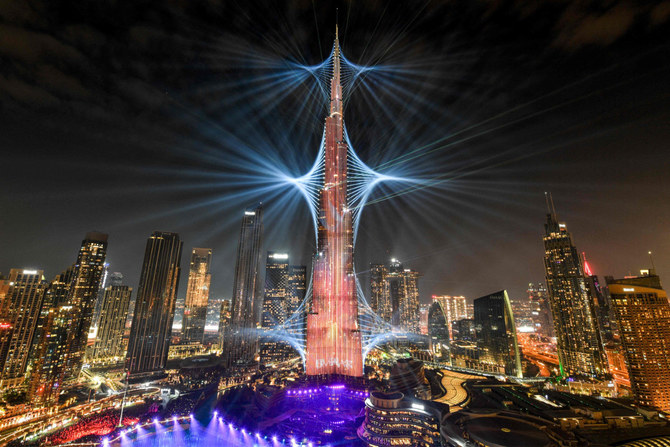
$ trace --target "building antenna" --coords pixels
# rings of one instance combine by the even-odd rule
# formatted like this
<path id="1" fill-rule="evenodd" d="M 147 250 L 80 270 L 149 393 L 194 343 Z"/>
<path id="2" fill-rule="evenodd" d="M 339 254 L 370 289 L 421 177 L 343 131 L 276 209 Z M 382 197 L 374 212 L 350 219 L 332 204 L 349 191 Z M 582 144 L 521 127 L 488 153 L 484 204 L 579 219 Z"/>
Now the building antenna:
<path id="1" fill-rule="evenodd" d="M 651 266 L 654 271 L 655 271 L 655 267 L 653 258 L 652 253 L 652 251 L 648 251 L 648 254 L 651 262 Z"/>
<path id="2" fill-rule="evenodd" d="M 552 216 L 552 217 L 556 218 L 556 213 L 554 205 L 553 198 L 550 192 L 545 192 L 545 199 L 548 211 Z"/>

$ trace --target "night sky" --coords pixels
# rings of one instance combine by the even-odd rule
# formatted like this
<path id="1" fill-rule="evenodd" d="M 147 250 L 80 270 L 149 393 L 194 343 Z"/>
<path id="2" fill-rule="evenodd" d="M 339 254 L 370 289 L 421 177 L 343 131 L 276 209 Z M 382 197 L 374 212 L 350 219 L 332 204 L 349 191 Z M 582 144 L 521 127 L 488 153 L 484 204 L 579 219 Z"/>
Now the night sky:
<path id="1" fill-rule="evenodd" d="M 471 299 L 506 287 L 513 298 L 523 296 L 528 282 L 544 281 L 542 235 L 546 211 L 544 191 L 551 191 L 559 214 L 597 275 L 623 276 L 649 266 L 650 249 L 662 281 L 670 282 L 670 2 L 546 1 L 378 1 L 332 3 L 311 1 L 228 1 L 9 0 L 0 3 L 0 272 L 26 267 L 43 269 L 49 279 L 73 263 L 85 232 L 94 230 L 109 233 L 108 262 L 136 289 L 147 237 L 155 230 L 179 232 L 185 244 L 179 297 L 184 296 L 191 247 L 213 247 L 213 297 L 230 297 L 239 227 L 244 209 L 262 200 L 265 208 L 265 250 L 288 251 L 294 263 L 308 264 L 315 243 L 306 205 L 288 197 L 273 178 L 278 172 L 297 177 L 308 171 L 318 150 L 327 103 L 308 69 L 327 58 L 332 46 L 337 7 L 342 51 L 349 61 L 368 68 L 364 83 L 350 89 L 344 117 L 355 151 L 371 168 L 420 181 L 421 189 L 389 184 L 376 191 L 364 213 L 356 248 L 356 265 L 367 294 L 367 264 L 397 258 L 423 274 L 420 285 L 423 302 L 433 294 L 462 294 Z"/>

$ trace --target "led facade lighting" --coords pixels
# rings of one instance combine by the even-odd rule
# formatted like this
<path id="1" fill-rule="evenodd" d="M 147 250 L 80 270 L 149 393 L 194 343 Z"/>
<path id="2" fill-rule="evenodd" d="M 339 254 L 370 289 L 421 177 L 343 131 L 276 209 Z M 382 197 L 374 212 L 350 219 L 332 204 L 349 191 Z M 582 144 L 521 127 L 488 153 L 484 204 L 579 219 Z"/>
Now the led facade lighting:
<path id="1" fill-rule="evenodd" d="M 349 208 L 347 190 L 348 155 L 349 147 L 344 137 L 342 86 L 340 82 L 340 53 L 338 37 L 336 32 L 333 57 L 333 73 L 330 96 L 330 114 L 325 121 L 325 158 L 323 186 L 320 192 L 317 239 L 317 253 L 324 253 L 314 258 L 312 306 L 307 317 L 306 368 L 307 375 L 322 375 L 335 374 L 359 377 L 363 374 L 362 339 L 358 324 L 358 303 L 355 278 L 353 274 L 353 250 L 354 238 L 352 222 L 352 212 Z"/>

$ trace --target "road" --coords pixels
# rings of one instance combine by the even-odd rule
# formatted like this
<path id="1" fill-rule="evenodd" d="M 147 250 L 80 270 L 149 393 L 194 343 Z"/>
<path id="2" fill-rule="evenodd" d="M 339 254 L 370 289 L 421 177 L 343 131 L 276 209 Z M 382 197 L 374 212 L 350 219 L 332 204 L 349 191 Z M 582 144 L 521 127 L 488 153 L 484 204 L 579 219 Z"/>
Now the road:
<path id="1" fill-rule="evenodd" d="M 455 412 L 461 410 L 464 405 L 469 401 L 469 395 L 463 385 L 467 380 L 478 379 L 483 379 L 483 376 L 461 373 L 449 370 L 442 370 L 443 376 L 441 383 L 446 391 L 444 396 L 435 400 L 435 401 L 448 404 L 450 407 L 450 412 Z"/>

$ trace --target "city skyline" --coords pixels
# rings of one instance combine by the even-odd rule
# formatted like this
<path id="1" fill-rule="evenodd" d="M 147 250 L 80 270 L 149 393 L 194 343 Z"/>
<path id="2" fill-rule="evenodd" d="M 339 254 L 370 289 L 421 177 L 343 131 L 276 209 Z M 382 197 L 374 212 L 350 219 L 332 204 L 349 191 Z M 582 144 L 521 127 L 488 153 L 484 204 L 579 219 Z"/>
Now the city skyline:
<path id="1" fill-rule="evenodd" d="M 646 191 L 654 190 L 661 198 L 670 188 L 660 169 L 666 136 L 668 84 L 660 81 L 668 67 L 657 62 L 665 21 L 645 30 L 624 27 L 616 40 L 587 36 L 573 30 L 599 14 L 585 6 L 574 18 L 572 37 L 534 28 L 513 7 L 509 13 L 519 35 L 490 22 L 472 43 L 466 29 L 488 12 L 485 6 L 468 6 L 468 14 L 449 14 L 449 7 L 423 16 L 399 33 L 394 21 L 405 22 L 394 5 L 382 18 L 379 9 L 353 7 L 343 32 L 345 53 L 360 66 L 396 66 L 410 69 L 408 83 L 393 84 L 422 119 L 439 123 L 424 131 L 396 112 L 393 135 L 382 135 L 389 118 L 375 117 L 369 128 L 349 129 L 358 153 L 373 169 L 419 147 L 456 134 L 469 138 L 453 146 L 442 147 L 400 167 L 408 174 L 436 178 L 435 166 L 464 170 L 467 179 L 450 189 L 427 189 L 367 207 L 361 222 L 361 234 L 372 235 L 359 244 L 355 260 L 359 267 L 396 258 L 422 273 L 422 303 L 434 294 L 465 295 L 469 300 L 505 286 L 513 300 L 523 296 L 526 283 L 542 281 L 543 269 L 533 261 L 542 248 L 536 237 L 541 232 L 544 192 L 549 190 L 596 273 L 621 277 L 642 267 L 651 249 L 661 277 L 670 271 L 669 241 L 662 234 L 670 216 Z M 79 126 L 64 137 L 67 124 L 80 119 L 82 103 L 63 98 L 74 109 L 59 118 L 50 113 L 50 103 L 38 107 L 15 89 L 3 102 L 0 144 L 12 150 L 13 169 L 3 179 L 2 209 L 13 218 L 0 221 L 1 271 L 6 274 L 10 268 L 39 268 L 52 277 L 68 265 L 72 246 L 82 233 L 95 229 L 111 234 L 108 261 L 114 270 L 124 272 L 131 287 L 138 287 L 144 235 L 156 230 L 179 232 L 188 246 L 213 247 L 212 296 L 231 297 L 235 240 L 230 236 L 239 212 L 264 197 L 252 181 L 249 194 L 238 194 L 242 185 L 234 178 L 269 171 L 259 153 L 297 176 L 306 173 L 318 147 L 320 121 L 309 118 L 322 108 L 306 78 L 295 69 L 286 75 L 305 84 L 276 106 L 284 110 L 299 110 L 300 98 L 311 97 L 299 122 L 278 115 L 277 129 L 263 130 L 248 109 L 224 100 L 241 81 L 240 95 L 258 110 L 249 82 L 267 67 L 258 61 L 267 47 L 242 26 L 232 24 L 226 34 L 241 43 L 216 46 L 204 58 L 216 57 L 220 64 L 206 64 L 205 81 L 190 88 L 176 79 L 185 73 L 166 68 L 164 84 L 150 72 L 138 82 L 146 88 L 148 107 L 117 93 L 101 95 L 119 104 L 106 115 L 85 114 L 91 126 Z M 296 15 L 314 13 L 290 2 L 276 11 L 286 20 L 270 21 L 254 12 L 249 15 L 277 38 L 271 64 L 294 60 L 301 67 L 321 63 L 332 36 L 333 9 L 328 4 L 315 10 L 319 22 L 292 19 Z M 269 226 L 265 249 L 291 253 L 297 264 L 308 264 L 311 254 L 304 205 L 287 207 L 293 217 L 282 223 L 283 205 L 276 196 L 265 201 Z M 381 89 L 373 96 L 360 88 L 345 108 L 350 117 L 366 116 L 363 102 L 377 100 L 397 111 L 398 101 Z M 36 27 L 89 58 L 94 51 L 59 27 L 40 24 Z M 129 22 L 141 27 L 131 37 L 140 40 L 147 21 L 160 41 L 162 28 L 139 6 L 130 13 Z M 495 55 L 486 64 L 492 79 L 480 78 L 466 55 Z M 180 67 L 197 56 L 187 48 L 183 60 L 156 54 L 150 60 Z M 479 172 L 470 164 L 498 153 L 510 155 L 500 169 L 495 158 Z M 106 20 L 98 16 L 94 19 L 73 18 L 93 34 Z M 187 137 L 177 139 L 169 129 L 148 122 L 163 116 Z M 476 138 L 464 130 L 502 113 L 506 118 L 479 126 L 483 134 Z M 540 23 L 551 24 L 555 17 L 541 7 L 529 16 Z M 651 10 L 613 10 L 611 14 L 635 14 L 636 20 L 650 20 Z M 255 69 L 231 75 L 238 53 Z M 291 39 L 282 36 L 282 23 L 300 24 Z M 82 189 L 73 179 L 75 171 L 97 186 Z M 11 59 L 31 72 L 31 60 L 11 52 Z M 237 114 L 206 113 L 219 102 Z M 520 46 L 525 52 L 512 68 L 505 63 Z M 440 50 L 445 60 L 427 65 L 428 56 Z M 233 162 L 245 150 L 252 155 L 242 166 Z M 518 37 L 525 32 L 537 43 L 529 47 Z M 510 262 L 491 264 L 481 260 L 505 256 Z M 280 139 L 281 129 L 295 129 L 288 141 Z M 27 25 L 15 15 L 10 15 L 18 31 Z M 380 23 L 375 36 L 362 23 Z M 235 131 L 242 124 L 254 129 L 245 136 Z M 224 96 L 202 97 L 210 89 L 222 91 Z M 30 162 L 35 155 L 49 161 L 42 166 Z M 403 233 L 385 222 L 403 222 Z M 551 125 L 566 119 L 563 133 Z M 384 54 L 384 48 L 397 37 L 399 43 Z M 443 86 L 437 79 L 453 79 L 453 86 Z M 40 34 L 30 31 L 26 36 L 40 42 Z M 109 43 L 114 46 L 124 36 L 113 35 Z M 639 40 L 651 44 L 636 52 Z M 120 79 L 136 79 L 124 70 Z M 97 93 L 97 87 L 84 83 L 84 88 Z M 188 118 L 203 111 L 203 120 Z M 190 18 L 207 23 L 202 14 Z M 540 61 L 547 68 L 532 71 Z M 187 36 L 188 26 L 175 32 Z M 136 62 L 134 55 L 119 62 Z M 206 209 L 195 217 L 190 211 Z M 618 104 L 632 101 L 625 110 Z M 456 29 L 467 36 L 460 41 Z M 453 89 L 462 94 L 456 102 Z M 401 214 L 411 210 L 411 220 Z M 53 231 L 43 231 L 47 221 Z"/>
<path id="2" fill-rule="evenodd" d="M 413 445 L 424 447 L 491 446 L 670 446 L 670 302 L 662 283 L 670 269 L 670 181 L 666 173 L 670 118 L 670 0 L 654 2 L 421 0 L 413 3 L 278 0 L 266 4 L 220 0 L 145 2 L 0 1 L 0 147 L 9 147 L 0 186 L 0 440 L 7 447 L 89 445 L 93 447 L 199 446 L 278 447 Z"/>

